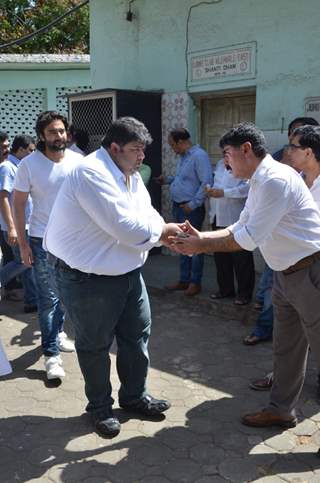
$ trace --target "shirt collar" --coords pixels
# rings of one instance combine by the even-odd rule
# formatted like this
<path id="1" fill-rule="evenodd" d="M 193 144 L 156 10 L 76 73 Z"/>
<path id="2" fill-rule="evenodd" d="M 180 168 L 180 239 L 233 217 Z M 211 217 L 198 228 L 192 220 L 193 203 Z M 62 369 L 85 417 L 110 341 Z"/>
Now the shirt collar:
<path id="1" fill-rule="evenodd" d="M 12 154 L 9 154 L 8 156 L 8 160 L 16 166 L 18 166 L 21 160 L 16 157 Z"/>
<path id="2" fill-rule="evenodd" d="M 108 168 L 113 175 L 116 180 L 118 181 L 122 180 L 125 184 L 126 182 L 126 177 L 124 173 L 123 173 L 112 159 L 108 152 L 105 148 L 101 146 L 99 150 L 101 154 L 103 159 L 108 167 Z M 132 178 L 136 177 L 136 174 L 134 174 L 129 177 Z"/>
<path id="3" fill-rule="evenodd" d="M 274 160 L 270 154 L 267 154 L 261 161 L 256 169 L 253 174 L 250 181 L 252 182 L 260 180 L 265 176 L 266 171 L 275 163 L 277 163 L 278 162 Z"/>
<path id="4" fill-rule="evenodd" d="M 199 145 L 197 144 L 193 145 L 182 155 L 182 157 L 186 157 L 191 154 L 194 153 L 192 152 L 199 148 Z"/>

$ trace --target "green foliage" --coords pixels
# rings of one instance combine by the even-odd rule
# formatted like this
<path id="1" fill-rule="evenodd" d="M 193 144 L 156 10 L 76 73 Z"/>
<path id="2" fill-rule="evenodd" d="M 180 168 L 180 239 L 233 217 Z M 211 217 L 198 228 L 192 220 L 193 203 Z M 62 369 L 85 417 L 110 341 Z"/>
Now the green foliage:
<path id="1" fill-rule="evenodd" d="M 22 37 L 31 33 L 46 25 L 84 0 L 0 0 L 0 45 Z M 62 53 L 66 54 L 71 53 L 89 53 L 89 6 L 87 4 L 75 12 L 65 18 L 56 25 L 45 32 L 37 35 L 23 44 L 11 46 L 1 50 L 1 53 Z"/>

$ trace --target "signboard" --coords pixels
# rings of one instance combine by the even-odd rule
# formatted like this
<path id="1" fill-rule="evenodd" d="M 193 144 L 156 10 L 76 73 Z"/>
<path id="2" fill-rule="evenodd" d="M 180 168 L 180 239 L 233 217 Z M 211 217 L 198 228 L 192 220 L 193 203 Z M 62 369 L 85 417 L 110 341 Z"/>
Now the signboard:
<path id="1" fill-rule="evenodd" d="M 208 51 L 193 52 L 189 54 L 189 85 L 205 84 L 213 82 L 220 82 L 243 79 L 250 79 L 255 77 L 256 51 L 256 42 L 245 44 L 239 44 L 235 46 L 221 48 Z"/>
<path id="2" fill-rule="evenodd" d="M 311 98 L 306 98 L 305 101 L 305 115 L 308 117 L 312 117 L 318 121 L 320 124 L 320 97 L 313 97 Z"/>

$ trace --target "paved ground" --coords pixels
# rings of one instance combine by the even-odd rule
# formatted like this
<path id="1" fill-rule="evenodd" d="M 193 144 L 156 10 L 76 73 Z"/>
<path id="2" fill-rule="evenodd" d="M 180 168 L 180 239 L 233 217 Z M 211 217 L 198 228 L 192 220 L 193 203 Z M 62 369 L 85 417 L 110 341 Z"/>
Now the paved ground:
<path id="1" fill-rule="evenodd" d="M 173 406 L 161 422 L 143 421 L 115 409 L 122 423 L 122 430 L 119 436 L 111 440 L 104 439 L 93 433 L 88 418 L 83 412 L 85 404 L 82 380 L 74 354 L 66 354 L 63 361 L 68 375 L 59 387 L 47 384 L 39 349 L 39 334 L 35 317 L 22 315 L 20 304 L 2 303 L 1 329 L 0 333 L 8 354 L 14 365 L 14 373 L 0 380 L 0 483 L 24 482 L 151 483 L 184 482 L 188 483 L 257 482 L 268 483 L 299 482 L 320 483 L 320 459 L 315 455 L 320 444 L 320 412 L 315 397 L 315 382 L 316 376 L 313 360 L 309 362 L 308 375 L 301 401 L 299 426 L 288 431 L 260 430 L 242 426 L 239 421 L 239 414 L 264 404 L 268 395 L 248 390 L 248 381 L 271 368 L 271 343 L 249 348 L 242 345 L 241 338 L 248 333 L 248 322 L 253 317 L 247 309 L 235 309 L 232 303 L 212 304 L 208 302 L 206 295 L 211 287 L 211 275 L 205 279 L 204 295 L 188 301 L 183 294 L 167 294 L 158 289 L 160 285 L 174 277 L 178 260 L 171 257 L 156 257 L 150 260 L 144 272 L 151 288 L 154 325 L 150 344 L 151 360 L 149 387 L 152 395 L 170 398 Z M 115 399 L 118 386 L 116 375 L 112 373 Z"/>

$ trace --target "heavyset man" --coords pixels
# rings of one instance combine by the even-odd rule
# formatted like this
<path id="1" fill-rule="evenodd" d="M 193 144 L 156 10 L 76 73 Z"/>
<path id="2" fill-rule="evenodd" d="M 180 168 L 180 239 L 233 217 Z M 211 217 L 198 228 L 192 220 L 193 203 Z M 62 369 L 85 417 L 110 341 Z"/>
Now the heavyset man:
<path id="1" fill-rule="evenodd" d="M 150 333 L 151 319 L 148 297 L 141 274 L 141 270 L 150 249 L 159 243 L 168 243 L 168 236 L 182 230 L 175 224 L 166 224 L 151 204 L 149 195 L 138 172 L 144 158 L 144 149 L 152 140 L 145 126 L 134 118 L 123 117 L 112 124 L 102 142 L 102 147 L 90 155 L 68 175 L 58 195 L 51 214 L 44 240 L 44 246 L 52 256 L 60 295 L 75 327 L 75 341 L 79 364 L 85 380 L 85 390 L 88 400 L 87 411 L 91 413 L 97 431 L 106 436 L 114 436 L 120 432 L 120 423 L 112 412 L 109 351 L 114 338 L 117 342 L 117 369 L 121 385 L 119 393 L 119 404 L 123 409 L 147 416 L 158 416 L 170 407 L 169 401 L 155 399 L 146 392 L 146 383 L 149 361 L 147 345 Z"/>
<path id="2" fill-rule="evenodd" d="M 48 379 L 62 379 L 65 374 L 62 365 L 62 360 L 59 354 L 60 350 L 69 352 L 75 349 L 63 330 L 64 313 L 55 290 L 53 279 L 47 260 L 47 255 L 42 246 L 42 240 L 52 207 L 61 185 L 66 175 L 76 163 L 83 158 L 79 155 L 66 149 L 68 123 L 65 117 L 53 111 L 47 111 L 39 115 L 36 124 L 36 131 L 38 138 L 37 149 L 21 161 L 16 174 L 13 206 L 15 218 L 15 223 L 22 260 L 25 265 L 29 267 L 33 266 L 37 290 L 38 302 L 38 314 L 41 333 L 42 350 L 45 357 L 45 367 Z M 29 227 L 29 240 L 25 231 L 25 207 L 30 194 L 33 206 Z"/>
<path id="3" fill-rule="evenodd" d="M 235 251 L 242 248 L 252 250 L 259 247 L 267 263 L 274 271 L 273 301 L 275 318 L 274 335 L 274 381 L 268 407 L 260 411 L 243 416 L 242 422 L 247 425 L 260 427 L 271 426 L 293 427 L 297 422 L 295 409 L 304 381 L 309 344 L 320 370 L 320 215 L 315 202 L 301 176 L 290 167 L 276 162 L 267 153 L 265 139 L 261 131 L 252 124 L 243 123 L 227 132 L 220 141 L 225 160 L 230 165 L 235 176 L 244 179 L 251 179 L 247 202 L 238 222 L 221 231 L 200 233 L 188 224 L 184 227 L 189 233 L 189 238 L 172 237 L 173 246 L 178 252 L 186 254 L 222 251 Z M 310 148 L 302 144 L 303 136 L 296 135 L 291 142 L 291 148 L 303 152 Z"/>

